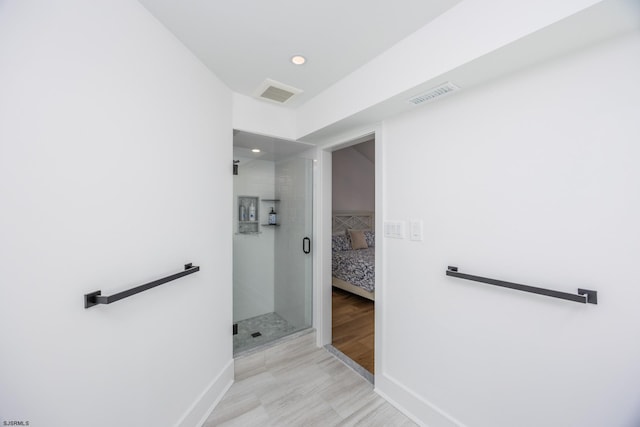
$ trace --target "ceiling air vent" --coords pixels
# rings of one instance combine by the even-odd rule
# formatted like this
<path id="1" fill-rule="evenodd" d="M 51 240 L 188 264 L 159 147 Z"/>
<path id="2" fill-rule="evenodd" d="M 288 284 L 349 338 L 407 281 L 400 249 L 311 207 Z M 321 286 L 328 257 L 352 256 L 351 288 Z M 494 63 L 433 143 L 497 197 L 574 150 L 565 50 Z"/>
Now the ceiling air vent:
<path id="1" fill-rule="evenodd" d="M 270 79 L 266 79 L 255 92 L 255 96 L 259 98 L 280 104 L 286 103 L 288 101 L 294 96 L 304 91 Z"/>
<path id="2" fill-rule="evenodd" d="M 433 88 L 426 92 L 420 95 L 415 96 L 408 100 L 411 104 L 417 105 L 422 103 L 431 101 L 435 99 L 448 94 L 455 91 L 459 90 L 459 87 L 449 82 L 443 84 Z"/>

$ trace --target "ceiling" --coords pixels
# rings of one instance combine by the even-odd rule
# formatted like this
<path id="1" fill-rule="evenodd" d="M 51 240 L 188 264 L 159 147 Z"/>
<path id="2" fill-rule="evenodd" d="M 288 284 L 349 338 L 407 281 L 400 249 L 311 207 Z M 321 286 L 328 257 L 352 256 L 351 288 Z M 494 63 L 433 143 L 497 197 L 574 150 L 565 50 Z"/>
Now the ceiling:
<path id="1" fill-rule="evenodd" d="M 315 145 L 298 142 L 284 140 L 235 130 L 233 139 L 234 151 L 233 149 L 234 159 L 242 159 L 241 162 L 245 162 L 249 159 L 254 160 L 263 160 L 276 162 L 302 153 L 314 147 Z M 259 149 L 260 153 L 255 153 L 250 150 Z"/>
<path id="2" fill-rule="evenodd" d="M 394 81 L 394 69 L 380 67 L 373 59 L 402 46 L 400 42 L 458 4 L 461 0 L 362 0 L 310 2 L 287 0 L 239 0 L 231 2 L 204 0 L 138 0 L 234 92 L 252 97 L 266 79 L 272 79 L 304 91 L 283 105 L 299 112 L 314 105 L 305 103 L 318 95 L 318 100 L 330 92 L 348 98 L 354 93 L 362 95 L 358 90 L 343 93 L 339 81 L 346 81 L 374 64 L 374 73 L 382 86 L 387 82 L 379 80 L 382 75 Z M 475 86 L 562 56 L 627 31 L 636 31 L 640 26 L 640 3 L 636 0 L 594 0 L 594 5 L 503 46 L 496 50 L 425 80 L 418 85 L 396 92 L 391 97 L 342 116 L 336 115 L 336 120 L 313 129 L 302 129 L 295 137 L 302 141 L 313 144 L 329 144 L 335 137 L 415 108 L 431 108 L 431 104 L 417 107 L 407 102 L 409 98 L 449 80 L 462 88 L 460 92 L 471 90 Z M 275 161 L 307 150 L 309 146 L 241 132 L 234 136 L 234 156 Z M 301 66 L 294 66 L 289 60 L 295 54 L 305 55 L 309 61 Z M 398 67 L 398 75 L 413 71 L 405 59 Z M 251 153 L 250 148 L 261 148 L 260 154 Z"/>
<path id="3" fill-rule="evenodd" d="M 284 106 L 296 108 L 457 4 L 461 0 L 326 0 L 319 2 L 292 0 L 241 0 L 224 2 L 207 0 L 138 0 L 221 79 L 234 92 L 251 96 L 267 78 L 292 86 L 303 91 L 286 102 Z M 307 62 L 301 66 L 292 65 L 290 58 L 297 54 L 305 55 Z"/>
<path id="4" fill-rule="evenodd" d="M 538 64 L 564 57 L 626 33 L 636 32 L 640 30 L 640 0 L 603 0 L 591 6 L 476 59 L 449 70 L 406 91 L 397 94 L 383 101 L 301 137 L 300 140 L 321 145 L 330 142 L 337 142 L 333 138 L 355 129 L 359 129 L 371 123 L 377 123 L 388 117 L 410 111 L 419 108 L 424 109 L 435 108 L 449 96 L 454 97 L 488 82 L 530 69 Z M 417 106 L 407 102 L 408 99 L 440 84 L 447 81 L 455 83 L 462 90 L 438 98 L 436 102 L 426 102 Z M 603 76 L 604 82 L 608 76 Z"/>
<path id="5" fill-rule="evenodd" d="M 352 147 L 366 158 L 373 163 L 375 163 L 375 142 L 376 141 L 372 140 L 367 142 L 354 145 Z"/>

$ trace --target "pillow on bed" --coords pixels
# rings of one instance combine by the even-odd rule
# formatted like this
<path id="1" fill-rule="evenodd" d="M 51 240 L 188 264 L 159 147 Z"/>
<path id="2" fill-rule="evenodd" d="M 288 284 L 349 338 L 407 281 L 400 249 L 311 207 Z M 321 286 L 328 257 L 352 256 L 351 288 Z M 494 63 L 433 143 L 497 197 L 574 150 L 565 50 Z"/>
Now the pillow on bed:
<path id="1" fill-rule="evenodd" d="M 353 250 L 360 249 L 367 249 L 368 247 L 363 230 L 353 230 L 349 229 L 348 232 L 351 239 L 351 246 Z"/>
<path id="2" fill-rule="evenodd" d="M 344 234 L 335 234 L 333 235 L 332 236 L 332 250 L 335 251 L 343 251 L 350 250 L 351 248 L 351 242 L 350 242 L 348 237 Z"/>

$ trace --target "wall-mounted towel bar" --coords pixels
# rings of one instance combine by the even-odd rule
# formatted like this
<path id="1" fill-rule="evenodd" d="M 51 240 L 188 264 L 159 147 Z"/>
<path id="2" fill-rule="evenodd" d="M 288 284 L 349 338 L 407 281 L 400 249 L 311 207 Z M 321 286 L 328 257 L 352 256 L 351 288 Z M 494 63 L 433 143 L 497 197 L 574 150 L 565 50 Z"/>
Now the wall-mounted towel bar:
<path id="1" fill-rule="evenodd" d="M 160 285 L 177 279 L 196 272 L 200 270 L 200 266 L 194 266 L 190 263 L 184 266 L 184 271 L 179 272 L 130 289 L 108 296 L 102 296 L 100 290 L 84 295 L 84 304 L 85 309 L 99 304 L 108 304 L 147 290 Z"/>
<path id="2" fill-rule="evenodd" d="M 447 276 L 455 277 L 484 283 L 537 294 L 583 303 L 597 304 L 597 291 L 582 289 L 578 289 L 578 295 L 574 294 L 525 285 L 477 276 L 461 273 L 459 273 L 457 267 L 449 266 L 446 272 Z"/>

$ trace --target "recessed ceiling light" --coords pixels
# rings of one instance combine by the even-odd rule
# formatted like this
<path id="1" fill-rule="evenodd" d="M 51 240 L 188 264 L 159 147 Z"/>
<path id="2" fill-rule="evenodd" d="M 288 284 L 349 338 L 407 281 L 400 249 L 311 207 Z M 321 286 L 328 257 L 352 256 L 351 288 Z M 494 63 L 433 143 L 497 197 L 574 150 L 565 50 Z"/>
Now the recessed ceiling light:
<path id="1" fill-rule="evenodd" d="M 291 58 L 291 62 L 296 65 L 302 65 L 306 62 L 306 58 L 304 56 L 300 55 L 296 55 Z"/>
<path id="2" fill-rule="evenodd" d="M 252 152 L 257 153 L 261 152 L 261 150 L 256 148 L 255 148 L 251 150 Z"/>

